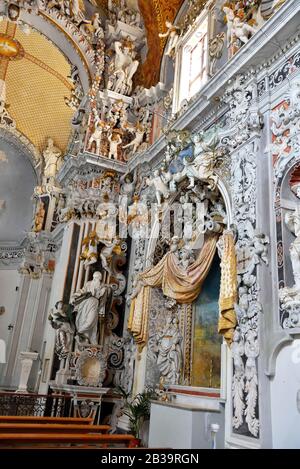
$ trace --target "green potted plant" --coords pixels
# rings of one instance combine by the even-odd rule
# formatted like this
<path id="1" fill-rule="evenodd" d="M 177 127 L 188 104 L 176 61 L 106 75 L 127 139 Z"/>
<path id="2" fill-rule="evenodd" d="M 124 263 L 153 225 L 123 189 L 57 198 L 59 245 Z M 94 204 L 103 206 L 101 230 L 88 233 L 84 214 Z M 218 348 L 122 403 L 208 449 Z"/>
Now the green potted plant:
<path id="1" fill-rule="evenodd" d="M 137 394 L 134 398 L 130 398 L 129 396 L 123 389 L 119 388 L 119 391 L 123 397 L 125 402 L 123 413 L 125 415 L 128 417 L 129 421 L 130 432 L 136 437 L 136 441 L 132 442 L 134 446 L 140 446 L 142 437 L 142 430 L 145 422 L 149 421 L 150 415 L 151 400 L 156 398 L 156 396 L 153 390 L 147 390 L 141 393 Z"/>

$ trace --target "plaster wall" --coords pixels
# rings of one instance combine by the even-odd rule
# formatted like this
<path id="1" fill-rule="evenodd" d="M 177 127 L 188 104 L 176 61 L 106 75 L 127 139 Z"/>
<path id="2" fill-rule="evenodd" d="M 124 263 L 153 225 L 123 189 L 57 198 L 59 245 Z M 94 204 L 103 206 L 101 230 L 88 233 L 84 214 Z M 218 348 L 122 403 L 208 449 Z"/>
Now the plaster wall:
<path id="1" fill-rule="evenodd" d="M 17 270 L 0 270 L 0 306 L 5 308 L 4 314 L 0 315 L 0 339 L 5 341 L 6 347 L 6 361 L 8 358 L 8 353 L 12 337 L 13 329 L 9 330 L 8 327 L 10 324 L 14 326 L 15 322 L 16 304 L 18 296 L 18 291 L 20 284 L 20 276 Z M 0 382 L 2 382 L 3 375 L 6 365 L 0 362 Z"/>
<path id="2" fill-rule="evenodd" d="M 300 339 L 296 339 L 293 343 L 282 348 L 278 355 L 276 365 L 276 373 L 270 384 L 271 396 L 271 411 L 272 421 L 273 449 L 300 449 L 300 356 Z"/>

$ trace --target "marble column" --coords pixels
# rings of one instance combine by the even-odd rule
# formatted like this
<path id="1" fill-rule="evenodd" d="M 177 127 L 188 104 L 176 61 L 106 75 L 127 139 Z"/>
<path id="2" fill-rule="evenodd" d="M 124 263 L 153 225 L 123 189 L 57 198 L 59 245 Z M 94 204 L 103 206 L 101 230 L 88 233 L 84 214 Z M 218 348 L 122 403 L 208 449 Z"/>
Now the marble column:
<path id="1" fill-rule="evenodd" d="M 38 353 L 28 352 L 21 352 L 20 354 L 21 366 L 21 371 L 18 389 L 17 389 L 16 393 L 25 393 L 29 392 L 27 387 L 29 378 L 33 363 L 33 361 L 37 360 L 39 354 Z"/>

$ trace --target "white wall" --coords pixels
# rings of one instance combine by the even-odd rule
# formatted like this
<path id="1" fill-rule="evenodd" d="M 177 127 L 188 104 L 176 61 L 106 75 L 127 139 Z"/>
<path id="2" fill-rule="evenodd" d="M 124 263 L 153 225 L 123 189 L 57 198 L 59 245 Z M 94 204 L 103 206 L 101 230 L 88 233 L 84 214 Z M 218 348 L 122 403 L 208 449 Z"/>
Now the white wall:
<path id="1" fill-rule="evenodd" d="M 298 410 L 297 403 L 297 394 L 300 393 L 300 340 L 295 340 L 294 343 L 283 348 L 280 352 L 277 359 L 275 376 L 271 381 L 271 400 L 272 422 L 273 448 L 300 449 L 300 402 Z"/>
<path id="2" fill-rule="evenodd" d="M 5 313 L 0 316 L 0 339 L 5 341 L 6 345 L 6 361 L 8 358 L 8 352 L 13 330 L 8 330 L 9 324 L 15 325 L 16 304 L 18 296 L 18 292 L 15 288 L 20 286 L 20 276 L 17 270 L 0 270 L 0 306 L 5 306 Z M 1 380 L 2 374 L 5 368 L 5 364 L 0 364 L 0 382 Z"/>

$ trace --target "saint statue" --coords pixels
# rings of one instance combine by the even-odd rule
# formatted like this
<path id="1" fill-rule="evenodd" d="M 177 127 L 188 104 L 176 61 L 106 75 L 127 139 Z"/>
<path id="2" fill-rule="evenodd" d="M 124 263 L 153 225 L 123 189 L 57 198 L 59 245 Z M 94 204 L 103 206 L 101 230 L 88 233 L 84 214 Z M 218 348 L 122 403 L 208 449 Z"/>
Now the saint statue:
<path id="1" fill-rule="evenodd" d="M 76 338 L 79 344 L 98 345 L 99 319 L 105 317 L 106 309 L 108 307 L 111 296 L 111 286 L 107 285 L 102 282 L 102 274 L 96 271 L 93 275 L 93 280 L 86 283 L 84 287 L 72 295 L 71 302 L 76 313 L 75 325 L 77 334 Z"/>
<path id="2" fill-rule="evenodd" d="M 295 284 L 296 289 L 300 291 L 300 209 L 297 204 L 293 211 L 286 214 L 285 219 L 286 224 L 289 229 L 296 237 L 295 241 L 290 245 L 290 256 L 292 265 Z M 292 190 L 299 199 L 300 197 L 300 184 L 293 185 Z"/>
<path id="3" fill-rule="evenodd" d="M 55 311 L 50 313 L 49 318 L 51 325 L 56 331 L 56 351 L 60 359 L 65 359 L 72 350 L 72 345 L 74 333 L 74 327 L 65 311 L 65 309 L 62 301 L 58 301 L 55 305 Z"/>
<path id="4" fill-rule="evenodd" d="M 181 345 L 182 337 L 179 330 L 179 321 L 177 317 L 172 315 L 167 318 L 165 327 L 158 335 L 157 346 L 158 344 L 158 351 L 157 364 L 162 377 L 164 377 L 166 383 L 171 384 L 179 384 L 180 374 L 182 366 L 182 356 Z"/>
<path id="5" fill-rule="evenodd" d="M 54 141 L 50 138 L 48 138 L 46 147 L 43 153 L 44 160 L 45 164 L 44 171 L 44 184 L 51 183 L 53 184 L 55 181 L 56 175 L 61 166 L 62 160 L 62 152 L 54 145 Z"/>

